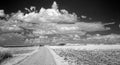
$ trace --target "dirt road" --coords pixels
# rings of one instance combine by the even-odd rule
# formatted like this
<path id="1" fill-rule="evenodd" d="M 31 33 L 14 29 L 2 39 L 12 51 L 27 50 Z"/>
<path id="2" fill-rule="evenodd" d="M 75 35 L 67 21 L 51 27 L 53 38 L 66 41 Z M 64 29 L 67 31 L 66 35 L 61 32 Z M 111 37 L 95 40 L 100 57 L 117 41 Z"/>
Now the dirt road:
<path id="1" fill-rule="evenodd" d="M 56 63 L 54 59 L 52 54 L 50 52 L 46 47 L 42 47 L 38 50 L 39 51 L 35 53 L 29 57 L 22 61 L 18 64 L 16 65 L 56 65 Z"/>

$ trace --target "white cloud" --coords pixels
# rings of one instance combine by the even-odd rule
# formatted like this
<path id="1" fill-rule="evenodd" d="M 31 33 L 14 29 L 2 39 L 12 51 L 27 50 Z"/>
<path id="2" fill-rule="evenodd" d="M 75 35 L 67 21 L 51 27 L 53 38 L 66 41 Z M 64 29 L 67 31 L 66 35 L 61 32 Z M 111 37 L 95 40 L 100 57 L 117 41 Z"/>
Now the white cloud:
<path id="1" fill-rule="evenodd" d="M 31 12 L 31 10 L 35 10 L 37 8 L 33 7 L 29 8 L 31 9 L 25 8 L 25 9 L 30 12 L 30 13 L 23 15 L 23 13 L 18 13 L 20 14 L 16 17 L 19 19 L 23 20 L 27 22 L 33 22 L 37 20 L 37 21 L 42 22 L 73 22 L 77 21 L 77 15 L 73 13 L 74 14 L 70 14 L 65 10 L 60 10 L 60 11 L 57 9 L 58 7 L 55 1 L 52 6 L 52 8 L 44 9 L 46 8 L 41 8 L 39 12 L 34 12 L 36 11 Z M 18 14 L 17 12 L 16 14 Z"/>
<path id="2" fill-rule="evenodd" d="M 81 15 L 81 18 L 85 19 L 86 17 L 87 19 L 87 16 Z"/>
<path id="3" fill-rule="evenodd" d="M 30 13 L 24 15 L 24 13 L 20 12 L 15 14 L 18 14 L 14 16 L 18 18 L 16 19 L 18 19 L 28 22 L 39 22 L 37 23 L 46 22 L 51 22 L 49 23 L 53 22 L 57 23 L 58 22 L 68 22 L 69 23 L 73 22 L 76 23 L 71 26 L 70 24 L 66 25 L 57 25 L 61 27 L 63 26 L 61 29 L 65 29 L 68 30 L 72 29 L 79 28 L 79 30 L 83 30 L 87 32 L 90 31 L 97 31 L 110 30 L 110 28 L 105 28 L 107 27 L 103 26 L 107 24 L 97 23 L 92 23 L 78 22 L 78 18 L 76 14 L 75 13 L 71 14 L 69 14 L 69 12 L 64 9 L 60 10 L 60 11 L 57 9 L 58 7 L 56 3 L 55 1 L 52 6 L 53 7 L 48 9 L 42 8 L 41 8 L 39 12 L 34 12 L 36 11 L 31 12 L 31 10 L 35 10 L 35 7 L 33 7 L 29 9 L 26 8 L 26 11 L 27 9 Z M 86 18 L 86 16 L 81 16 L 84 18 Z M 69 27 L 65 27 L 64 26 L 67 26 Z M 112 24 L 111 22 L 110 24 Z"/>
<path id="4" fill-rule="evenodd" d="M 76 24 L 78 25 L 80 30 L 89 31 L 98 31 L 109 30 L 111 28 L 107 28 L 103 25 L 105 24 L 99 23 L 89 23 L 81 22 Z"/>
<path id="5" fill-rule="evenodd" d="M 0 10 L 0 17 L 6 16 L 5 15 L 4 10 Z"/>
<path id="6" fill-rule="evenodd" d="M 93 31 L 99 31 L 110 30 L 110 28 L 104 26 L 104 24 L 100 23 L 88 23 L 82 22 L 78 22 L 74 24 L 60 24 L 59 26 L 59 24 L 55 26 L 59 29 L 62 30 L 70 30 L 68 31 L 72 30 L 76 30 L 77 32 L 77 30 L 82 31 L 90 32 Z"/>

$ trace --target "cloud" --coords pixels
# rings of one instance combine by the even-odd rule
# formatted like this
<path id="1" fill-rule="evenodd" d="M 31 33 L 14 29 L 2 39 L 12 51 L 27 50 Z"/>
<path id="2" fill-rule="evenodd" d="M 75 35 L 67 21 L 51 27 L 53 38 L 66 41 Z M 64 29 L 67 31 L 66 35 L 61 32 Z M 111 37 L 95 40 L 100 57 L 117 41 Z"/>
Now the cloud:
<path id="1" fill-rule="evenodd" d="M 4 10 L 0 10 L 0 17 L 6 16 L 5 15 Z"/>
<path id="2" fill-rule="evenodd" d="M 104 26 L 104 24 L 100 23 L 96 22 L 98 23 L 91 23 L 79 22 L 81 23 L 77 23 L 77 24 L 79 28 L 79 30 L 83 30 L 88 32 L 89 30 L 89 32 L 94 31 L 99 31 L 110 30 L 110 28 Z"/>
<path id="3" fill-rule="evenodd" d="M 111 25 L 116 23 L 114 22 L 110 22 L 112 23 L 106 23 L 103 25 Z"/>
<path id="4" fill-rule="evenodd" d="M 109 27 L 105 27 L 104 24 L 100 23 L 88 23 L 82 22 L 78 22 L 74 24 L 60 24 L 59 26 L 59 24 L 55 26 L 60 30 L 65 30 L 69 31 L 73 30 L 80 31 L 90 32 L 95 31 L 99 31 L 110 30 L 110 28 Z"/>
<path id="5" fill-rule="evenodd" d="M 77 15 L 75 13 L 71 14 L 66 10 L 65 9 L 59 10 L 56 2 L 54 2 L 51 8 L 45 9 L 46 8 L 41 8 L 39 12 L 36 12 L 35 9 L 37 8 L 33 7 L 32 7 L 29 9 L 26 8 L 27 11 L 28 9 L 29 13 L 27 14 L 20 12 L 17 13 L 13 16 L 20 20 L 22 20 L 26 22 L 35 22 L 39 23 L 44 22 L 55 23 L 64 22 L 71 23 L 71 22 L 76 24 L 56 24 L 56 27 L 60 29 L 60 27 L 62 31 L 62 29 L 65 30 L 74 30 L 76 29 L 80 31 L 84 31 L 88 32 L 95 31 L 99 31 L 110 30 L 110 29 L 109 27 L 105 27 L 105 25 L 109 25 L 108 23 L 106 24 L 102 24 L 101 22 L 91 23 L 93 22 L 89 23 L 79 21 Z M 82 16 L 82 18 L 86 18 L 88 16 Z M 114 23 L 109 23 L 112 24 Z"/>
<path id="6" fill-rule="evenodd" d="M 86 17 L 87 19 L 87 16 L 81 15 L 81 18 L 85 19 Z"/>
<path id="7" fill-rule="evenodd" d="M 41 8 L 39 12 L 36 12 L 35 9 L 37 8 L 33 7 L 29 8 L 31 9 L 25 8 L 29 13 L 24 15 L 22 14 L 25 14 L 21 12 L 21 14 L 19 11 L 19 15 L 17 12 L 15 15 L 17 14 L 17 17 L 16 15 L 17 19 L 18 19 L 28 22 L 35 22 L 33 21 L 42 22 L 56 22 L 54 23 L 61 22 L 73 22 L 77 21 L 77 16 L 74 12 L 73 14 L 67 13 L 69 12 L 64 9 L 59 11 L 57 8 L 58 8 L 57 4 L 58 3 L 54 2 L 51 8 L 45 9 L 46 8 Z"/>

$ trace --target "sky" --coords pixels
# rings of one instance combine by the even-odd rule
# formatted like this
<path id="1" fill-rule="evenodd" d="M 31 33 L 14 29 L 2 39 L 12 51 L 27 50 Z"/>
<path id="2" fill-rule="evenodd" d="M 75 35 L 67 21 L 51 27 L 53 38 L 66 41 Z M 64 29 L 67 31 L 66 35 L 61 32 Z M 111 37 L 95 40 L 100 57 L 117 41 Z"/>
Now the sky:
<path id="1" fill-rule="evenodd" d="M 5 13 L 9 13 L 16 12 L 19 10 L 23 10 L 21 11 L 25 12 L 24 8 L 26 8 L 24 7 L 30 8 L 30 6 L 35 6 L 38 10 L 42 7 L 46 8 L 50 8 L 53 2 L 54 1 L 56 1 L 58 3 L 59 9 L 65 9 L 71 13 L 74 12 L 79 16 L 77 17 L 81 17 L 81 15 L 87 16 L 87 18 L 83 19 L 81 19 L 81 21 L 92 22 L 96 21 L 100 21 L 104 23 L 116 22 L 115 23 L 114 25 L 106 25 L 109 27 L 109 26 L 113 29 L 112 30 L 108 32 L 120 33 L 119 25 L 120 21 L 120 10 L 119 1 L 110 0 L 0 0 L 0 9 L 4 9 L 5 11 Z M 90 20 L 88 19 L 92 18 L 92 20 Z"/>
<path id="2" fill-rule="evenodd" d="M 42 6 L 43 7 L 47 8 L 50 7 L 53 2 L 54 1 L 55 1 L 59 4 L 59 8 L 63 9 L 67 9 L 70 12 L 74 12 L 78 15 L 80 16 L 81 15 L 85 15 L 94 19 L 94 20 L 98 20 L 98 21 L 102 19 L 103 20 L 114 20 L 118 21 L 120 18 L 119 19 L 120 14 L 119 16 L 120 12 L 119 13 L 120 9 L 119 11 L 120 8 L 119 3 L 117 0 L 116 2 L 113 0 L 8 0 L 10 1 L 6 0 L 7 1 L 3 0 L 0 0 L 0 9 L 5 9 L 6 13 L 9 13 L 20 10 L 24 10 L 25 7 L 29 8 L 31 6 L 36 6 L 39 10 Z"/>

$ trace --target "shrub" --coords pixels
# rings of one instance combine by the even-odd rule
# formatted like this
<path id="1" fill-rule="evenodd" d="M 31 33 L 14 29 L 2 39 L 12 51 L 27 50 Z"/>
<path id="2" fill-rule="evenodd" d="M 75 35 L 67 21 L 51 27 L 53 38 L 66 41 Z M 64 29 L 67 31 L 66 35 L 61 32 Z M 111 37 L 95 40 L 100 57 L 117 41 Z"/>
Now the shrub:
<path id="1" fill-rule="evenodd" d="M 6 59 L 11 58 L 13 57 L 11 53 L 5 52 L 0 52 L 0 63 L 1 63 L 6 60 Z"/>

